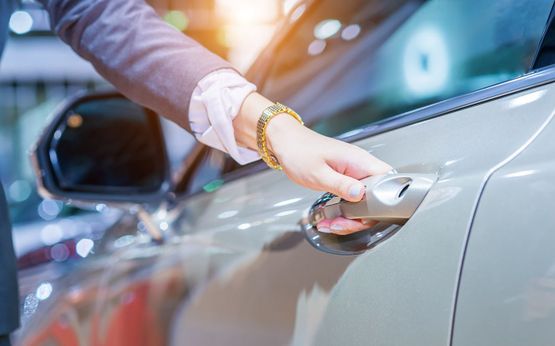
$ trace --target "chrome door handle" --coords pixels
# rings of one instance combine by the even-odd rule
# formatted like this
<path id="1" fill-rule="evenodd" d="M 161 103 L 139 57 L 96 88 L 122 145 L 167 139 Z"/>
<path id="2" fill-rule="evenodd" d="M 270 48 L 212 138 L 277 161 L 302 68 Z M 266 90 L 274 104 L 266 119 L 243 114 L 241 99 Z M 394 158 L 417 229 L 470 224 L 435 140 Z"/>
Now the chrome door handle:
<path id="1" fill-rule="evenodd" d="M 349 202 L 329 193 L 325 194 L 313 204 L 308 213 L 308 222 L 313 226 L 325 219 L 332 219 L 340 216 L 351 219 L 368 219 L 395 224 L 403 224 L 412 216 L 438 178 L 435 174 L 418 174 L 397 173 L 370 177 L 361 181 L 366 185 L 366 194 L 360 202 Z"/>

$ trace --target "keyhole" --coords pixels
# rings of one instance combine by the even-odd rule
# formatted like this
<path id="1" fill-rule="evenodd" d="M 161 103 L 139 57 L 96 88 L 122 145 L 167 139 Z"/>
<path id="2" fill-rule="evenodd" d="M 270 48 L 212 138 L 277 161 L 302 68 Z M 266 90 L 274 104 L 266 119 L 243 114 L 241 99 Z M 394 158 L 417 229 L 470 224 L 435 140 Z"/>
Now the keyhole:
<path id="1" fill-rule="evenodd" d="M 403 197 L 410 186 L 410 184 L 406 184 L 401 190 L 398 195 L 398 198 L 402 198 Z"/>

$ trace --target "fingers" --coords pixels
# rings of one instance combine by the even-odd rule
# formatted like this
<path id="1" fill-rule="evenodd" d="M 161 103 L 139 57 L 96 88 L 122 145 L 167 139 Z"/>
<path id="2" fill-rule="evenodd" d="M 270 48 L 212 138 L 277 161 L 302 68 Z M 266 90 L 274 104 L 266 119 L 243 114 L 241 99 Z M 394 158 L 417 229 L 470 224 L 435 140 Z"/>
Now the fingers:
<path id="1" fill-rule="evenodd" d="M 319 231 L 325 233 L 331 233 L 331 228 L 330 230 L 331 222 L 333 220 L 327 219 L 320 221 L 317 225 L 318 232 Z"/>
<path id="2" fill-rule="evenodd" d="M 393 169 L 391 166 L 375 157 L 368 152 L 360 148 L 349 145 L 350 150 L 334 155 L 336 157 L 331 159 L 330 165 L 333 168 L 337 168 L 333 162 L 344 161 L 345 168 L 344 173 L 356 179 L 362 179 L 369 176 L 385 174 Z"/>
<path id="3" fill-rule="evenodd" d="M 387 173 L 393 169 L 390 165 L 380 160 L 369 153 L 363 150 L 364 154 L 362 159 L 359 161 L 358 165 L 362 171 L 366 173 L 366 177 L 370 175 L 381 175 Z"/>
<path id="4" fill-rule="evenodd" d="M 347 219 L 342 217 L 338 217 L 332 220 L 324 220 L 317 224 L 318 231 L 325 233 L 331 233 L 339 235 L 346 235 L 365 230 L 373 226 L 378 222 L 374 221 L 363 222 L 360 220 L 355 220 Z"/>
<path id="5" fill-rule="evenodd" d="M 361 200 L 365 191 L 365 185 L 358 180 L 346 175 L 340 174 L 333 169 L 327 166 L 323 170 L 319 177 L 319 190 L 330 192 L 350 202 L 356 202 Z"/>
<path id="6" fill-rule="evenodd" d="M 365 185 L 358 180 L 373 175 L 385 174 L 393 169 L 391 166 L 376 158 L 365 150 L 349 145 L 350 150 L 345 152 L 343 157 L 335 158 L 331 158 L 325 168 L 323 168 L 318 178 L 318 185 L 317 189 L 333 193 L 350 202 L 356 202 L 361 200 L 365 191 Z"/>

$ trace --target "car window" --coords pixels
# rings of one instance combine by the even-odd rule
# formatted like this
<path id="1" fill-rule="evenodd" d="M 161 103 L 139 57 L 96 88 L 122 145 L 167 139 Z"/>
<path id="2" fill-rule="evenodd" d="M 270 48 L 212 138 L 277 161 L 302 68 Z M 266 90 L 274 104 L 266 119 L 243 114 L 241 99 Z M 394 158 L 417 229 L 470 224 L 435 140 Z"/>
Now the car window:
<path id="1" fill-rule="evenodd" d="M 207 150 L 205 155 L 201 158 L 196 169 L 189 182 L 186 192 L 191 193 L 197 192 L 203 190 L 207 192 L 210 192 L 218 188 L 222 183 L 221 176 L 222 176 L 226 161 L 226 154 L 221 151 L 214 149 L 210 150 Z M 227 161 L 231 164 L 231 159 Z"/>
<path id="2" fill-rule="evenodd" d="M 530 70 L 553 4 L 553 0 L 537 0 L 532 4 L 525 0 L 482 1 L 476 0 L 384 1 L 326 0 L 309 9 L 299 24 L 274 55 L 273 63 L 261 92 L 273 99 L 280 100 L 298 111 L 309 125 L 319 132 L 329 135 L 337 135 L 362 126 L 433 103 L 521 76 Z"/>
<path id="3" fill-rule="evenodd" d="M 430 104 L 521 76 L 530 70 L 553 5 L 553 0 L 536 0 L 532 6 L 527 0 L 480 1 L 476 0 L 373 0 L 318 1 L 305 12 L 273 54 L 269 55 L 271 63 L 260 89 L 263 94 L 271 99 L 285 103 L 300 113 L 307 125 L 319 132 L 333 136 Z M 223 175 L 241 167 L 228 156 L 222 161 L 216 150 L 208 155 L 220 158 L 207 157 L 193 175 L 194 183 L 190 185 L 189 193 L 200 191 L 205 185 L 210 190 L 216 185 L 221 185 Z M 254 71 L 257 75 L 265 71 Z"/>
<path id="4" fill-rule="evenodd" d="M 207 192 L 211 192 L 219 188 L 223 183 L 222 177 L 223 175 L 236 169 L 238 165 L 229 155 L 219 150 L 209 148 L 205 148 L 199 156 L 188 169 L 188 174 L 176 185 L 175 192 L 180 195 L 189 195 L 203 191 Z"/>

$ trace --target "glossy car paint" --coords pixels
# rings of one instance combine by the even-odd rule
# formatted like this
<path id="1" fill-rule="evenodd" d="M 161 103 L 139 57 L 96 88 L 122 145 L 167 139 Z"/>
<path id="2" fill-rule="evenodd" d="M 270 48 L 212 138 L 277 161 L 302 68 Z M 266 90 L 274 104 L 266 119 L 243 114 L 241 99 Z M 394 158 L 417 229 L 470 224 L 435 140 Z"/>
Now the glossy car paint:
<path id="1" fill-rule="evenodd" d="M 307 295 L 308 306 L 323 311 L 319 325 L 314 330 L 314 344 L 354 344 L 366 342 L 397 345 L 406 344 L 432 345 L 448 343 L 455 291 L 462 252 L 471 217 L 484 180 L 490 170 L 518 150 L 548 119 L 554 106 L 552 87 L 543 87 L 371 138 L 357 144 L 389 162 L 401 172 L 438 173 L 440 178 L 417 212 L 399 233 L 374 250 L 356 258 L 343 273 L 332 289 L 299 290 L 296 297 L 286 296 L 285 301 L 297 301 L 299 312 L 295 318 L 290 314 L 288 321 L 295 319 L 295 328 L 287 331 L 280 340 L 268 337 L 265 342 L 282 341 L 307 332 L 303 326 L 316 323 L 316 317 L 301 319 L 311 311 L 302 311 L 303 295 Z M 276 237 L 289 230 L 294 230 L 301 212 L 317 197 L 294 186 L 278 173 L 268 172 L 227 185 L 214 194 L 202 196 L 186 204 L 184 212 L 190 216 L 184 230 L 205 237 L 212 233 L 211 241 L 226 247 L 231 241 L 240 248 L 264 240 L 272 229 L 277 231 Z M 273 314 L 272 309 L 254 309 L 260 303 L 252 299 L 249 288 L 267 284 L 262 280 L 243 280 L 228 272 L 228 279 L 212 281 L 217 293 L 197 292 L 196 309 L 184 310 L 185 317 L 176 320 L 175 330 L 181 332 L 179 340 L 192 340 L 211 343 L 215 334 L 198 327 L 204 324 L 200 316 L 210 316 L 209 310 L 218 317 L 211 324 L 204 320 L 205 325 L 218 325 L 218 341 L 241 343 L 247 340 L 256 343 L 263 339 L 251 340 L 254 320 Z M 235 219 L 219 220 L 216 216 L 236 206 L 241 212 Z M 254 312 L 243 322 L 234 314 L 250 304 Z M 288 212 L 292 213 L 268 225 L 264 224 L 265 218 Z M 229 303 L 216 309 L 210 304 L 216 296 Z M 325 264 L 314 262 L 299 275 L 311 276 L 311 269 Z M 269 269 L 253 262 L 250 271 L 263 273 Z M 288 277 L 299 268 L 282 266 L 284 278 Z M 298 202 L 280 208 L 274 205 L 300 197 Z M 273 257 L 272 251 L 266 251 L 256 257 Z M 225 299 L 227 291 L 237 292 L 233 299 Z M 294 263 L 305 262 L 304 256 L 299 256 Z M 252 226 L 246 230 L 239 231 L 247 222 Z M 313 293 L 317 296 L 316 303 L 310 302 Z M 225 312 L 229 312 L 228 319 L 223 318 Z M 276 279 L 275 286 L 283 280 Z M 225 322 L 231 324 L 228 330 Z"/>
<path id="2" fill-rule="evenodd" d="M 455 322 L 453 345 L 552 345 L 555 338 L 555 252 L 555 221 L 554 204 L 555 186 L 553 182 L 555 175 L 555 147 L 552 142 L 555 137 L 555 123 L 551 122 L 526 148 L 523 152 L 493 174 L 485 187 L 473 224 L 463 268 Z M 554 112 L 555 106 L 548 110 Z"/>
<path id="3" fill-rule="evenodd" d="M 133 344 L 152 345 L 162 344 L 259 345 L 306 344 L 449 345 L 460 270 L 470 225 L 485 182 L 494 167 L 500 167 L 544 127 L 555 108 L 555 86 L 550 84 L 521 92 L 362 140 L 356 143 L 396 167 L 399 172 L 436 173 L 439 179 L 415 214 L 398 233 L 374 249 L 359 256 L 336 256 L 317 251 L 304 240 L 298 222 L 320 193 L 308 191 L 290 183 L 281 172 L 266 171 L 224 184 L 219 190 L 185 200 L 174 210 L 161 210 L 155 216 L 169 224 L 167 243 L 157 246 L 134 233 L 133 222 L 129 220 L 127 236 L 133 238 L 127 245 L 92 258 L 84 263 L 80 271 L 52 282 L 53 294 L 39 304 L 21 332 L 20 344 L 31 345 L 57 340 L 61 325 L 69 328 L 82 344 L 109 345 Z M 463 302 L 465 282 L 463 276 L 459 306 Z M 38 316 L 53 316 L 47 321 Z"/>

